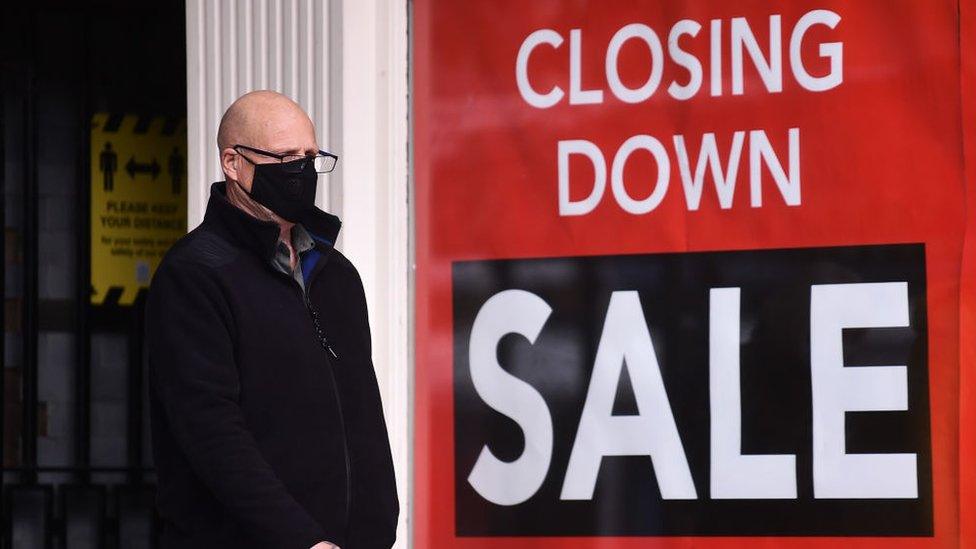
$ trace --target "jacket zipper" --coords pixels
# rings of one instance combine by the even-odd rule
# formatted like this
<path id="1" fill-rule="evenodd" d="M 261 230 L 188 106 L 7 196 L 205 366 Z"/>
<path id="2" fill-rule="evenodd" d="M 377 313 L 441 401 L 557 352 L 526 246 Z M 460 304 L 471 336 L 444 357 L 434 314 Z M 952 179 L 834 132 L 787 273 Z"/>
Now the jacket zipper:
<path id="1" fill-rule="evenodd" d="M 313 323 L 313 326 L 319 339 L 320 345 L 330 353 L 335 360 L 339 358 L 329 342 L 326 335 L 319 322 L 318 317 L 318 313 L 311 304 L 307 294 L 303 293 L 303 298 L 306 308 L 309 313 Z"/>
<path id="2" fill-rule="evenodd" d="M 343 454 L 346 472 L 345 478 L 346 484 L 346 492 L 345 505 L 347 522 L 350 518 L 351 506 L 351 466 L 349 454 L 347 436 L 342 403 L 333 369 L 334 365 L 333 360 L 326 357 L 333 390 L 338 409 L 343 446 Z M 337 362 L 339 357 L 330 345 L 318 319 L 318 312 L 311 303 L 306 294 L 303 290 L 303 297 L 306 308 L 309 313 L 321 345 Z"/>
<path id="3" fill-rule="evenodd" d="M 352 491 L 351 480 L 351 467 L 346 429 L 341 398 L 338 389 L 337 381 L 333 370 L 334 366 L 333 357 L 337 362 L 339 358 L 329 342 L 318 318 L 318 312 L 311 303 L 308 297 L 307 290 L 303 288 L 293 278 L 288 277 L 292 283 L 296 285 L 301 293 L 305 307 L 309 314 L 320 346 L 333 358 L 326 356 L 327 368 L 332 384 L 333 393 L 336 400 L 339 418 L 345 468 L 345 484 L 346 489 L 345 500 L 346 518 L 347 524 L 350 519 L 351 509 L 351 495 Z M 327 257 L 323 257 L 318 261 L 324 261 Z"/>

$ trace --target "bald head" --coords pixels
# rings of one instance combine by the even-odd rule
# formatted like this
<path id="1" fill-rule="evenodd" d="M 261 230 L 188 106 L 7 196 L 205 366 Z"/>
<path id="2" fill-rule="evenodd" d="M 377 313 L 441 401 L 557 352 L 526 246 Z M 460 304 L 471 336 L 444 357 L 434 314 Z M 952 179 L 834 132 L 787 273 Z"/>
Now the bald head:
<path id="1" fill-rule="evenodd" d="M 232 147 L 236 144 L 246 144 L 253 147 L 272 146 L 268 143 L 286 139 L 288 133 L 310 132 L 314 141 L 314 125 L 299 105 L 283 94 L 269 90 L 258 90 L 244 94 L 232 103 L 223 115 L 218 129 L 217 144 L 221 150 Z"/>
<path id="2" fill-rule="evenodd" d="M 237 152 L 232 148 L 238 144 L 284 155 L 312 155 L 318 152 L 314 125 L 299 105 L 284 95 L 270 90 L 257 90 L 243 95 L 233 102 L 223 115 L 218 129 L 217 140 L 223 171 L 227 179 L 236 181 L 249 191 L 254 164 L 278 161 L 273 158 L 244 150 Z"/>

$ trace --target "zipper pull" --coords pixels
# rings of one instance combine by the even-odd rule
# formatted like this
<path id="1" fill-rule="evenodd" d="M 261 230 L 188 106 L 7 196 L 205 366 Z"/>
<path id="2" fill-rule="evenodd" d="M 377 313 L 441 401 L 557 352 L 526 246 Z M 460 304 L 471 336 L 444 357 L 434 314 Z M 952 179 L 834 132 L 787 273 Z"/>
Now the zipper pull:
<path id="1" fill-rule="evenodd" d="M 312 319 L 313 325 L 320 340 L 321 345 L 337 360 L 339 358 L 337 354 L 329 343 L 322 329 L 318 319 L 318 312 L 312 305 L 306 293 L 304 296 L 304 301 L 307 309 Z"/>

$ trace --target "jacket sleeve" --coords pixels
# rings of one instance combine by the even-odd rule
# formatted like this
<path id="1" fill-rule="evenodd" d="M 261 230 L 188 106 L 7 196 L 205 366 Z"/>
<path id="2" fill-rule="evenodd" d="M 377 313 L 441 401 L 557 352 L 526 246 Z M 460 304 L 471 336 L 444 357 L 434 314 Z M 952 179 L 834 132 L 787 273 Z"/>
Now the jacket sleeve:
<path id="1" fill-rule="evenodd" d="M 147 332 L 151 382 L 173 436 L 195 473 L 243 529 L 264 547 L 279 549 L 308 549 L 316 543 L 328 539 L 322 527 L 292 496 L 261 453 L 239 406 L 240 383 L 232 345 L 233 320 L 223 293 L 212 273 L 204 266 L 184 262 L 164 264 L 154 276 L 147 303 Z"/>
<path id="2" fill-rule="evenodd" d="M 399 505 L 390 445 L 381 398 L 371 356 L 371 336 L 368 321 L 367 305 L 361 280 L 356 272 L 355 281 L 356 287 L 349 293 L 354 309 L 359 313 L 359 320 L 356 324 L 365 350 L 365 360 L 354 368 L 357 398 L 344 406 L 348 424 L 354 427 L 348 431 L 354 482 L 352 514 L 347 534 L 349 547 L 369 549 L 387 549 L 395 543 L 399 511 Z"/>

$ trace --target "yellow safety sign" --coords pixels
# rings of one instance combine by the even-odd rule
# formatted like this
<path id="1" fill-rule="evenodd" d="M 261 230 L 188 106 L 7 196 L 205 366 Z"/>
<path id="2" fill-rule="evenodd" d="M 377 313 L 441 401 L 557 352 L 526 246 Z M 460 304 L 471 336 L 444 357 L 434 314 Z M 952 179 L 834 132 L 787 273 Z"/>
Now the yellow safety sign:
<path id="1" fill-rule="evenodd" d="M 98 113 L 91 120 L 91 263 L 92 303 L 131 305 L 140 289 L 148 286 L 152 275 L 164 253 L 186 230 L 186 216 L 187 140 L 185 119 Z"/>

